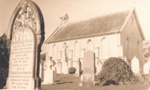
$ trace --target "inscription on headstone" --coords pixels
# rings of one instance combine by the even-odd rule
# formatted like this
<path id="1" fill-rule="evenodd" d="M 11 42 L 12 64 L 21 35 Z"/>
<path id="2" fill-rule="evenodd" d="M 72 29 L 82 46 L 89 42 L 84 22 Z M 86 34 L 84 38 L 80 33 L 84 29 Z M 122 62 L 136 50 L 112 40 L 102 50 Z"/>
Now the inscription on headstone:
<path id="1" fill-rule="evenodd" d="M 20 30 L 16 31 L 12 38 L 11 47 L 10 57 L 9 74 L 9 88 L 18 89 L 28 89 L 30 87 L 34 88 L 33 87 L 33 75 L 34 67 L 33 69 L 34 61 L 34 49 L 35 51 L 34 46 L 35 46 L 33 34 L 29 28 L 25 28 L 24 31 Z M 25 37 L 28 36 L 28 38 L 23 38 L 25 39 L 20 40 L 20 38 Z M 19 36 L 20 35 L 22 36 Z"/>

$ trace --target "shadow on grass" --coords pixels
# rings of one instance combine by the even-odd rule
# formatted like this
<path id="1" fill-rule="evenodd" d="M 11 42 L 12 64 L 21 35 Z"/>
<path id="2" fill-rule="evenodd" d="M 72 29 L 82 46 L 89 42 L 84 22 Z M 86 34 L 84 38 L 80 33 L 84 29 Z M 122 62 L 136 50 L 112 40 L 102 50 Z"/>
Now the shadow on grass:
<path id="1" fill-rule="evenodd" d="M 114 85 L 118 85 L 118 83 L 112 80 L 108 80 L 102 85 L 105 86 Z"/>
<path id="2" fill-rule="evenodd" d="M 63 84 L 70 83 L 74 83 L 72 82 L 57 82 L 57 84 Z"/>
<path id="3" fill-rule="evenodd" d="M 55 80 L 55 82 L 60 82 L 62 80 Z"/>

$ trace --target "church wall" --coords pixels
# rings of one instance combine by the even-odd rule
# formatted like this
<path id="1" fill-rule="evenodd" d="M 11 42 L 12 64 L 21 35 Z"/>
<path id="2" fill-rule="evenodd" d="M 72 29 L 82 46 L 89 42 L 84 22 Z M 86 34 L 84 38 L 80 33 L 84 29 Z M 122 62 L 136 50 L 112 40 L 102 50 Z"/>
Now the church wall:
<path id="1" fill-rule="evenodd" d="M 141 59 L 143 59 L 142 56 L 142 42 L 143 42 L 139 26 L 137 22 L 137 20 L 134 13 L 130 16 L 130 17 L 124 29 L 121 34 L 121 44 L 123 47 L 123 54 L 125 58 L 126 56 L 126 58 L 130 65 L 131 63 L 131 61 L 135 55 L 140 61 L 142 67 L 143 60 Z"/>
<path id="2" fill-rule="evenodd" d="M 73 67 L 77 66 L 74 64 L 80 61 L 82 66 L 83 63 L 82 62 L 84 57 L 84 53 L 88 50 L 95 52 L 96 60 L 95 65 L 98 62 L 102 63 L 107 59 L 110 57 L 117 57 L 118 55 L 118 46 L 120 39 L 120 34 L 114 33 L 115 34 L 103 35 L 104 36 L 91 37 L 80 39 L 73 40 L 69 40 L 61 42 L 51 43 L 47 46 L 50 47 L 46 49 L 48 49 L 48 52 L 47 57 L 52 57 L 56 62 L 60 61 L 61 63 L 62 56 L 64 52 L 63 51 L 63 45 L 65 44 L 67 47 L 66 52 L 68 60 L 68 68 L 73 66 Z M 57 53 L 53 50 L 55 49 Z M 57 55 L 54 55 L 54 53 L 56 54 Z M 82 70 L 82 67 L 81 68 Z"/>

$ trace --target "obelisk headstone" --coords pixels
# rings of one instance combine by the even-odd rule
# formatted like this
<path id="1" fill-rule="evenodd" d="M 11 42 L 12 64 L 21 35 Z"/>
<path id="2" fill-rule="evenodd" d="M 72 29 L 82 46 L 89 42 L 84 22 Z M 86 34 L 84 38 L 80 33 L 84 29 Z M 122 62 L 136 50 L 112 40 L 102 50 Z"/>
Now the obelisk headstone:
<path id="1" fill-rule="evenodd" d="M 32 90 L 36 89 L 37 90 L 41 89 L 41 82 L 39 77 L 39 73 L 40 67 L 39 69 L 40 60 L 40 56 L 41 46 L 43 42 L 44 38 L 44 25 L 42 16 L 41 12 L 35 3 L 29 0 L 22 0 L 17 7 L 14 12 L 12 16 L 12 21 L 11 19 L 10 26 L 8 32 L 8 39 L 10 40 L 11 44 L 10 50 L 9 67 L 9 72 L 6 85 L 6 88 L 9 89 L 16 90 L 14 89 L 23 90 Z"/>
<path id="2" fill-rule="evenodd" d="M 81 79 L 80 79 L 82 83 L 83 81 L 83 85 L 89 85 L 93 84 L 93 83 L 95 80 L 95 63 L 94 65 L 95 61 L 95 56 L 94 52 L 88 51 L 84 54 L 83 65 L 83 74 L 81 75 Z"/>

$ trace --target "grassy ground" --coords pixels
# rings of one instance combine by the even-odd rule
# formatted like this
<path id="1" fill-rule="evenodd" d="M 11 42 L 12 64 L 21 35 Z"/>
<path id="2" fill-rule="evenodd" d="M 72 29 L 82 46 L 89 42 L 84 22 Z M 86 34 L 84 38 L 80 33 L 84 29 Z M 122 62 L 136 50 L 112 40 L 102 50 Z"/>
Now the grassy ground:
<path id="1" fill-rule="evenodd" d="M 57 75 L 56 77 L 55 84 L 51 85 L 42 85 L 42 90 L 148 90 L 148 89 L 150 86 L 150 85 L 147 84 L 143 85 L 122 85 L 122 86 L 120 85 L 116 86 L 112 85 L 108 86 L 84 86 L 80 87 L 79 84 L 79 77 L 72 75 Z"/>

